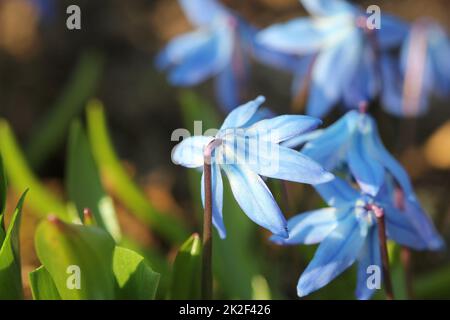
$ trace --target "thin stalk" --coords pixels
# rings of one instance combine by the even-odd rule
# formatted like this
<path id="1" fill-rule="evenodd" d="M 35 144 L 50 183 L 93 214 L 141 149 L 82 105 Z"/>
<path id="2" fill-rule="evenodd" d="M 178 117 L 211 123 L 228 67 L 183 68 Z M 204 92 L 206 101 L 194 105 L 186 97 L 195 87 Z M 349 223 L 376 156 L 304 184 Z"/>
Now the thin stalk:
<path id="1" fill-rule="evenodd" d="M 386 300 L 394 300 L 394 295 L 393 291 L 390 271 L 388 251 L 387 248 L 387 243 L 385 223 L 384 214 L 384 210 L 376 205 L 372 205 L 371 208 L 376 216 L 378 227 L 378 233 L 380 245 L 380 250 L 382 261 L 383 277 L 386 296 Z"/>
<path id="2" fill-rule="evenodd" d="M 202 262 L 202 273 L 201 294 L 203 300 L 211 300 L 212 298 L 213 285 L 212 268 L 212 180 L 211 159 L 213 150 L 221 143 L 220 139 L 215 139 L 207 145 L 204 151 L 204 182 L 205 198 L 203 224 L 203 239 Z"/>
<path id="3" fill-rule="evenodd" d="M 409 299 L 414 299 L 413 281 L 413 277 L 411 267 L 411 262 L 412 258 L 411 251 L 408 247 L 401 246 L 400 255 L 400 260 L 404 271 L 405 287 L 408 300 Z M 404 202 L 404 193 L 402 189 L 396 186 L 395 191 L 395 206 L 400 210 L 404 210 L 405 203 Z"/>

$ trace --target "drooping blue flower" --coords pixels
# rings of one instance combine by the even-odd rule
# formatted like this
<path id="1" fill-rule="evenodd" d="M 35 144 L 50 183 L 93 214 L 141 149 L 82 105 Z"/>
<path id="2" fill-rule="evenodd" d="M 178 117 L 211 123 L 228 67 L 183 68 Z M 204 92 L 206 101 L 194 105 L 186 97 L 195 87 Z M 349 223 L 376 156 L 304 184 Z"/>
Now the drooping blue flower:
<path id="1" fill-rule="evenodd" d="M 368 113 L 351 110 L 331 126 L 315 133 L 310 133 L 302 139 L 297 137 L 283 143 L 287 146 L 293 147 L 295 143 L 303 143 L 308 140 L 302 149 L 302 153 L 320 163 L 326 170 L 343 173 L 350 180 L 355 180 L 365 194 L 375 197 L 385 185 L 393 185 L 401 190 L 404 195 L 404 200 L 402 212 L 407 216 L 424 241 L 429 249 L 440 249 L 443 245 L 443 241 L 436 231 L 431 221 L 422 208 L 416 196 L 407 172 L 395 158 L 385 148 L 380 138 L 376 124 L 373 118 Z M 393 200 L 395 195 L 391 192 L 390 196 Z"/>
<path id="2" fill-rule="evenodd" d="M 314 0 L 301 0 L 302 4 L 312 16 L 311 18 L 299 18 L 283 23 L 273 25 L 260 32 L 257 39 L 260 44 L 281 52 L 305 56 L 312 61 L 312 68 L 299 68 L 294 83 L 294 95 L 298 94 L 298 90 L 304 87 L 304 82 L 310 78 L 310 89 L 306 111 L 309 115 L 321 117 L 328 113 L 332 107 L 341 101 L 348 107 L 353 107 L 361 101 L 371 100 L 379 91 L 379 75 L 377 75 L 377 57 L 379 53 L 400 45 L 407 31 L 407 25 L 401 21 L 389 15 L 382 13 L 381 18 L 381 28 L 370 30 L 367 26 L 367 14 L 359 8 L 341 0 L 318 1 Z"/>
<path id="3" fill-rule="evenodd" d="M 299 59 L 260 46 L 254 41 L 258 30 L 248 23 L 235 12 L 225 7 L 218 0 L 178 0 L 190 22 L 198 28 L 194 31 L 181 35 L 173 39 L 160 53 L 155 60 L 158 68 L 169 71 L 169 80 L 173 85 L 182 86 L 194 86 L 210 78 L 214 78 L 216 95 L 221 106 L 228 111 L 240 104 L 245 96 L 249 74 L 249 56 L 254 57 L 263 62 L 283 69 L 294 68 Z"/>
<path id="4" fill-rule="evenodd" d="M 419 20 L 413 24 L 402 45 L 400 58 L 396 58 L 390 55 L 384 55 L 382 59 L 383 80 L 382 99 L 386 111 L 397 116 L 416 116 L 424 114 L 428 109 L 430 96 L 445 97 L 450 96 L 450 62 L 448 58 L 450 54 L 450 41 L 444 29 L 436 23 L 428 20 Z"/>
<path id="5" fill-rule="evenodd" d="M 211 164 L 212 172 L 212 193 L 213 223 L 223 239 L 226 235 L 222 214 L 223 198 L 223 186 L 221 170 L 223 170 L 228 178 L 234 197 L 246 215 L 256 223 L 281 237 L 287 237 L 286 222 L 271 193 L 260 176 L 311 184 L 323 183 L 332 179 L 333 175 L 327 172 L 318 164 L 294 150 L 278 145 L 283 141 L 316 128 L 322 121 L 308 116 L 294 115 L 284 115 L 259 121 L 253 124 L 249 125 L 259 106 L 266 100 L 262 96 L 237 108 L 229 114 L 215 136 L 196 136 L 187 138 L 177 145 L 172 155 L 173 162 L 190 168 L 201 168 L 204 163 L 203 149 L 213 141 L 220 143 L 213 151 Z M 204 181 L 202 176 L 202 200 L 204 204 Z"/>
<path id="6" fill-rule="evenodd" d="M 356 295 L 357 299 L 369 299 L 376 289 L 368 283 L 373 272 L 368 269 L 369 266 L 378 266 L 381 275 L 382 270 L 378 232 L 378 228 L 374 206 L 383 210 L 385 219 L 387 237 L 402 245 L 421 250 L 428 248 L 427 244 L 420 236 L 405 214 L 397 209 L 389 197 L 384 197 L 390 193 L 382 188 L 375 197 L 359 191 L 351 187 L 349 183 L 337 177 L 333 181 L 315 187 L 322 197 L 330 207 L 303 213 L 292 217 L 288 222 L 289 238 L 285 239 L 278 236 L 272 236 L 271 240 L 280 244 L 320 244 L 312 260 L 304 271 L 299 280 L 297 288 L 298 295 L 302 297 L 326 285 L 357 261 L 358 265 Z"/>

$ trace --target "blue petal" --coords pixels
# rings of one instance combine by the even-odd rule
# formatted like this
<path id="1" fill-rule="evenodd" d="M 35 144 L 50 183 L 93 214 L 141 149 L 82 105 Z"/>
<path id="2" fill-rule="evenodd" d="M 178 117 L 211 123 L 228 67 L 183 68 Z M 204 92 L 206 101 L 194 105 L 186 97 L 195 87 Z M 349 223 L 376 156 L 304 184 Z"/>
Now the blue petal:
<path id="1" fill-rule="evenodd" d="M 409 30 L 409 27 L 407 23 L 389 14 L 383 13 L 381 16 L 381 28 L 376 32 L 378 44 L 382 50 L 389 49 L 396 47 L 399 47 L 407 35 Z"/>
<path id="2" fill-rule="evenodd" d="M 297 136 L 282 142 L 281 145 L 290 148 L 296 148 L 300 147 L 306 143 L 313 140 L 317 139 L 325 130 L 323 129 L 318 129 L 308 133 Z"/>
<path id="3" fill-rule="evenodd" d="M 427 249 L 432 250 L 440 250 L 445 247 L 445 243 L 436 230 L 431 220 L 421 207 L 418 201 L 414 198 L 410 198 L 405 200 L 404 207 L 405 207 L 403 211 L 405 215 L 414 227 L 416 231 L 422 238 L 426 245 Z"/>
<path id="4" fill-rule="evenodd" d="M 213 30 L 203 31 L 199 32 L 207 32 L 203 40 L 198 43 L 196 47 L 182 54 L 178 54 L 178 60 L 171 60 L 172 66 L 169 75 L 169 79 L 172 84 L 182 86 L 188 86 L 195 85 L 203 81 L 207 78 L 215 75 L 221 71 L 230 61 L 233 48 L 233 34 L 226 28 L 219 26 Z"/>
<path id="5" fill-rule="evenodd" d="M 309 18 L 297 18 L 284 23 L 275 24 L 259 32 L 256 39 L 258 43 L 268 48 L 271 48 L 278 51 L 290 54 L 304 54 L 313 53 L 319 50 L 323 45 L 330 34 L 331 28 L 323 30 L 319 24 L 316 24 L 314 20 Z"/>
<path id="6" fill-rule="evenodd" d="M 294 69 L 295 70 L 294 74 L 294 78 L 292 82 L 291 89 L 291 94 L 294 99 L 298 97 L 302 92 L 304 90 L 308 88 L 308 82 L 313 64 L 314 66 L 315 55 L 309 55 L 302 58 L 295 69 L 292 66 L 290 70 Z"/>
<path id="7" fill-rule="evenodd" d="M 369 234 L 361 251 L 361 254 L 358 260 L 357 286 L 355 294 L 358 300 L 366 300 L 370 299 L 373 294 L 377 289 L 370 289 L 367 282 L 370 275 L 367 272 L 369 266 L 378 266 L 380 271 L 380 276 L 382 276 L 382 269 L 380 251 L 379 241 L 378 236 L 377 226 L 376 225 L 370 229 Z"/>
<path id="8" fill-rule="evenodd" d="M 218 74 L 215 80 L 215 84 L 216 94 L 221 106 L 227 113 L 240 104 L 242 95 L 241 92 L 243 87 L 244 89 L 247 78 L 247 66 L 242 53 L 235 51 L 229 65 L 225 66 L 223 70 Z"/>
<path id="9" fill-rule="evenodd" d="M 212 216 L 213 223 L 217 230 L 221 239 L 224 239 L 226 236 L 226 232 L 225 227 L 223 221 L 223 216 L 222 212 L 223 206 L 223 183 L 219 165 L 211 165 L 211 174 L 212 196 Z M 201 193 L 203 207 L 205 205 L 204 180 L 204 174 L 203 172 L 201 182 Z"/>
<path id="10" fill-rule="evenodd" d="M 270 141 L 274 143 L 278 143 L 292 138 L 301 134 L 306 133 L 316 128 L 323 123 L 321 120 L 309 116 L 297 115 L 284 115 L 260 121 L 249 128 L 245 131 L 246 136 L 260 139 Z"/>
<path id="11" fill-rule="evenodd" d="M 184 34 L 177 36 L 171 40 L 167 46 L 159 53 L 155 60 L 156 65 L 158 69 L 162 70 L 167 68 L 174 64 L 180 63 L 187 56 L 193 52 L 206 45 L 210 41 L 211 33 L 200 30 Z"/>
<path id="12" fill-rule="evenodd" d="M 284 239 L 278 236 L 272 236 L 270 240 L 278 244 L 290 245 L 293 244 L 314 244 L 322 242 L 338 225 L 339 221 L 343 220 L 347 216 L 348 211 L 337 210 L 336 208 L 325 208 L 302 213 L 293 217 L 288 220 L 288 224 L 289 238 Z"/>
<path id="13" fill-rule="evenodd" d="M 325 50 L 318 55 L 313 67 L 311 82 L 311 88 L 308 100 L 307 109 L 307 114 L 312 116 L 321 117 L 328 113 L 332 106 L 337 103 L 342 96 L 343 92 L 343 88 L 347 87 L 355 73 L 359 56 L 361 55 L 362 43 L 361 38 L 356 31 L 350 34 L 338 44 Z"/>
<path id="14" fill-rule="evenodd" d="M 359 254 L 367 235 L 367 228 L 361 229 L 359 224 L 354 215 L 349 215 L 343 222 L 339 223 L 338 227 L 332 231 L 324 241 L 320 245 L 315 254 L 313 259 L 309 264 L 301 276 L 298 283 L 297 290 L 298 295 L 301 297 L 319 289 L 326 285 L 354 263 Z"/>
<path id="15" fill-rule="evenodd" d="M 427 248 L 426 244 L 423 240 L 420 235 L 411 223 L 406 214 L 392 206 L 387 204 L 383 204 L 385 216 L 386 224 L 386 232 L 388 237 L 398 243 L 402 245 L 407 246 L 413 248 L 417 250 L 423 250 Z"/>
<path id="16" fill-rule="evenodd" d="M 382 94 L 381 98 L 384 108 L 387 112 L 396 116 L 403 116 L 404 114 L 402 109 L 403 105 L 402 96 L 403 90 L 402 86 L 403 82 L 403 78 L 400 72 L 399 63 L 393 58 L 387 54 L 383 54 L 380 60 L 382 75 L 382 88 L 381 92 Z"/>
<path id="17" fill-rule="evenodd" d="M 319 137 L 307 143 L 302 150 L 302 153 L 318 162 L 326 169 L 331 171 L 335 169 L 339 164 L 345 160 L 345 154 L 359 118 L 359 113 L 355 111 L 351 111 L 346 113 L 343 117 L 327 128 L 323 132 Z"/>
<path id="18" fill-rule="evenodd" d="M 249 121 L 244 124 L 243 127 L 250 127 L 256 123 L 262 120 L 273 118 L 277 115 L 273 112 L 273 111 L 266 107 L 261 107 L 263 108 L 259 108 Z"/>
<path id="19" fill-rule="evenodd" d="M 361 195 L 353 188 L 352 188 L 348 182 L 336 176 L 332 181 L 322 184 L 314 186 L 316 190 L 327 203 L 329 206 L 338 207 L 342 207 L 354 202 Z"/>
<path id="20" fill-rule="evenodd" d="M 221 3 L 215 0 L 178 0 L 188 18 L 192 23 L 198 26 L 203 26 L 212 24 L 218 16 L 227 15 L 227 11 L 221 4 Z"/>
<path id="21" fill-rule="evenodd" d="M 204 162 L 204 157 L 203 152 L 204 148 L 207 144 L 213 140 L 213 137 L 207 136 L 195 136 L 186 138 L 180 143 L 175 147 L 172 153 L 172 161 L 176 164 L 191 168 L 203 166 Z"/>
<path id="22" fill-rule="evenodd" d="M 376 196 L 378 192 L 383 184 L 385 171 L 382 165 L 371 157 L 369 149 L 370 145 L 371 134 L 375 134 L 370 126 L 370 125 L 360 129 L 354 136 L 351 146 L 348 151 L 347 156 L 347 161 L 350 171 L 358 183 L 362 191 L 372 196 Z"/>
<path id="23" fill-rule="evenodd" d="M 287 238 L 288 236 L 286 221 L 270 191 L 260 177 L 245 166 L 229 165 L 222 165 L 227 175 L 234 196 L 239 205 L 247 216 L 253 221 L 259 225 L 267 229 L 276 235 Z"/>
<path id="24" fill-rule="evenodd" d="M 379 161 L 396 180 L 399 184 L 405 193 L 407 197 L 415 197 L 411 182 L 407 173 L 398 161 L 387 151 L 380 138 L 378 130 L 375 122 L 373 118 L 367 116 L 367 120 L 372 124 L 370 126 L 373 131 L 370 142 L 372 151 L 370 153 L 373 157 Z"/>
<path id="25" fill-rule="evenodd" d="M 377 62 L 374 55 L 373 50 L 367 43 L 363 48 L 358 62 L 357 71 L 351 79 L 349 83 L 344 89 L 344 100 L 347 107 L 353 109 L 359 106 L 360 102 L 365 101 L 371 101 L 375 96 L 378 90 L 378 80 L 376 72 L 376 66 Z"/>
<path id="26" fill-rule="evenodd" d="M 265 102 L 265 98 L 262 96 L 258 96 L 256 99 L 246 103 L 246 104 L 240 106 L 235 109 L 227 116 L 222 125 L 220 129 L 221 130 L 232 128 L 238 128 L 244 126 L 254 115 L 259 107 Z"/>
<path id="27" fill-rule="evenodd" d="M 405 40 L 401 49 L 400 58 L 400 64 L 404 77 L 404 85 L 403 113 L 408 116 L 415 116 L 423 114 L 428 109 L 428 100 L 433 87 L 433 72 L 431 60 L 428 54 L 427 43 L 427 32 L 419 25 L 412 28 L 408 36 Z"/>
<path id="28" fill-rule="evenodd" d="M 267 177 L 296 182 L 301 183 L 318 184 L 330 181 L 335 177 L 332 174 L 324 170 L 319 164 L 297 151 L 279 145 L 272 142 L 249 138 L 247 140 L 245 136 L 235 136 L 235 137 L 224 140 L 224 151 L 227 157 L 225 163 L 231 163 L 244 164 L 260 175 Z"/>
<path id="29" fill-rule="evenodd" d="M 313 15 L 320 16 L 332 16 L 340 14 L 350 14 L 356 9 L 345 1 L 341 0 L 300 0 L 300 1 L 308 12 Z"/>
<path id="30" fill-rule="evenodd" d="M 430 57 L 434 77 L 433 82 L 433 88 L 437 94 L 445 97 L 449 95 L 450 91 L 450 63 L 448 58 L 450 55 L 450 42 L 448 37 L 443 28 L 437 24 L 432 24 L 429 29 L 428 35 L 428 40 L 429 46 L 428 53 Z"/>

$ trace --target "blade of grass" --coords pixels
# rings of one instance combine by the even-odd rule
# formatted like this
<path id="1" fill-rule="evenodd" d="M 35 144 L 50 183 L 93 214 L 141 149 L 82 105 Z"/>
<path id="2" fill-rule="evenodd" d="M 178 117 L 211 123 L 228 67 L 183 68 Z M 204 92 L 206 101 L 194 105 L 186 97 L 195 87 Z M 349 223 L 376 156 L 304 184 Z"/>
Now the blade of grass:
<path id="1" fill-rule="evenodd" d="M 80 122 L 74 121 L 70 130 L 66 174 L 66 189 L 70 200 L 74 203 L 81 219 L 84 208 L 89 208 L 91 211 L 97 224 L 112 235 L 116 242 L 120 240 L 121 234 L 119 225 L 112 200 L 104 191 L 96 165 L 92 155 L 88 139 Z"/>
<path id="2" fill-rule="evenodd" d="M 32 130 L 31 137 L 26 149 L 26 155 L 29 160 L 31 165 L 35 168 L 39 167 L 57 148 L 63 144 L 69 125 L 73 118 L 79 114 L 83 109 L 86 102 L 94 93 L 103 71 L 103 58 L 98 52 L 92 51 L 87 51 L 81 55 L 70 79 L 60 96 L 48 113 Z"/>
<path id="3" fill-rule="evenodd" d="M 20 251 L 19 234 L 20 226 L 21 222 L 22 208 L 27 192 L 27 190 L 21 197 L 14 212 L 3 243 L 0 249 L 0 300 L 8 299 L 12 299 L 14 300 L 23 298 L 22 284 Z"/>
<path id="4" fill-rule="evenodd" d="M 73 221 L 78 219 L 78 217 L 73 216 L 67 209 L 64 203 L 42 185 L 29 167 L 25 159 L 13 133 L 7 121 L 0 119 L 0 147 L 3 157 L 5 170 L 13 189 L 17 192 L 29 188 L 31 191 L 28 197 L 27 203 L 35 214 L 44 217 L 50 213 L 54 214 L 63 220 L 68 221 Z"/>
<path id="5" fill-rule="evenodd" d="M 32 296 L 34 300 L 62 300 L 55 285 L 50 275 L 47 270 L 44 266 L 40 266 L 40 267 L 33 271 L 29 273 L 29 279 Z"/>
<path id="6" fill-rule="evenodd" d="M 108 133 L 107 126 L 102 104 L 97 100 L 92 100 L 88 105 L 87 110 L 88 134 L 91 144 L 93 154 L 102 176 L 107 181 L 112 193 L 134 214 L 157 233 L 173 244 L 180 244 L 188 235 L 187 229 L 182 221 L 166 213 L 158 211 L 150 202 L 146 196 L 132 180 L 127 173 L 122 164 L 117 156 Z"/>

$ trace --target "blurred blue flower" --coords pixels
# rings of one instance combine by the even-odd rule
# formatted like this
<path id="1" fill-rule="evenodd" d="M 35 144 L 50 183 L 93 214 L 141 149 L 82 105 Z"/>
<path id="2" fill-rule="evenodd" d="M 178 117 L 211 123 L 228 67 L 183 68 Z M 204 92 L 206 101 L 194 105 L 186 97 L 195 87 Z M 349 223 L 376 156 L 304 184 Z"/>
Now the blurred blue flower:
<path id="1" fill-rule="evenodd" d="M 304 82 L 310 80 L 309 100 L 306 109 L 307 114 L 314 116 L 321 117 L 328 113 L 335 104 L 342 101 L 348 107 L 353 108 L 361 101 L 369 101 L 376 95 L 379 89 L 379 75 L 377 75 L 377 58 L 379 53 L 400 45 L 408 29 L 406 24 L 389 15 L 382 13 L 381 18 L 381 29 L 370 29 L 367 25 L 367 13 L 342 0 L 319 1 L 315 0 L 301 0 L 302 4 L 312 16 L 311 18 L 297 18 L 285 23 L 276 24 L 260 32 L 257 39 L 260 44 L 281 52 L 303 56 L 307 58 L 311 67 L 303 67 L 296 69 L 297 73 L 295 77 L 293 94 L 297 95 L 299 90 L 305 87 Z"/>
<path id="2" fill-rule="evenodd" d="M 223 239 L 226 235 L 222 214 L 223 198 L 223 187 L 221 169 L 227 175 L 234 197 L 246 215 L 256 223 L 281 237 L 287 238 L 286 222 L 280 210 L 271 193 L 260 176 L 311 184 L 323 183 L 331 180 L 334 176 L 327 172 L 318 164 L 294 150 L 278 145 L 283 141 L 316 128 L 322 121 L 311 117 L 298 115 L 284 115 L 259 121 L 249 126 L 259 106 L 266 100 L 262 96 L 237 108 L 229 114 L 215 136 L 197 136 L 186 138 L 177 145 L 172 155 L 173 162 L 190 168 L 201 168 L 204 163 L 204 148 L 213 141 L 220 144 L 214 149 L 212 156 L 212 189 L 213 223 Z M 202 200 L 204 204 L 204 183 L 202 178 Z"/>
<path id="3" fill-rule="evenodd" d="M 442 27 L 434 22 L 422 19 L 414 23 L 403 43 L 399 60 L 389 55 L 384 55 L 382 59 L 383 80 L 382 99 L 386 111 L 397 116 L 416 116 L 424 114 L 427 110 L 431 96 L 446 97 L 450 96 L 450 62 L 448 58 L 450 54 L 450 40 Z"/>
<path id="4" fill-rule="evenodd" d="M 411 182 L 407 173 L 401 165 L 385 148 L 380 138 L 376 124 L 373 118 L 366 113 L 353 110 L 348 112 L 338 121 L 326 129 L 313 133 L 309 133 L 302 142 L 298 137 L 284 142 L 285 146 L 294 147 L 294 143 L 306 143 L 302 149 L 302 153 L 321 164 L 327 170 L 347 174 L 349 179 L 355 179 L 363 193 L 373 197 L 377 196 L 383 186 L 392 185 L 399 188 L 404 194 L 402 211 L 409 219 L 430 249 L 438 249 L 442 247 L 443 241 L 437 233 L 431 221 L 421 207 L 413 189 Z M 394 199 L 394 191 L 388 196 Z"/>
<path id="5" fill-rule="evenodd" d="M 160 69 L 169 71 L 169 81 L 175 86 L 191 86 L 196 85 L 210 78 L 214 78 L 216 95 L 221 107 L 228 111 L 241 103 L 246 93 L 249 74 L 249 57 L 253 56 L 260 61 L 285 70 L 289 70 L 298 62 L 298 58 L 262 47 L 254 41 L 258 30 L 249 24 L 236 13 L 226 8 L 218 0 L 178 0 L 191 23 L 198 28 L 195 31 L 181 35 L 173 39 L 160 53 L 156 59 L 156 65 Z"/>
<path id="6" fill-rule="evenodd" d="M 378 266 L 382 270 L 378 232 L 378 227 L 374 207 L 383 209 L 385 220 L 387 237 L 402 245 L 421 250 L 426 249 L 427 245 L 420 236 L 405 215 L 396 208 L 383 188 L 376 196 L 371 196 L 363 192 L 359 192 L 351 187 L 349 183 L 336 177 L 333 181 L 315 187 L 322 197 L 330 207 L 299 214 L 288 220 L 289 238 L 284 239 L 278 236 L 272 236 L 271 240 L 280 244 L 313 244 L 320 243 L 314 257 L 300 277 L 297 288 L 298 295 L 301 297 L 321 288 L 327 284 L 356 262 L 358 262 L 357 285 L 355 294 L 358 299 L 369 299 L 376 289 L 368 285 L 368 279 L 372 274 L 368 268 L 370 266 Z"/>

